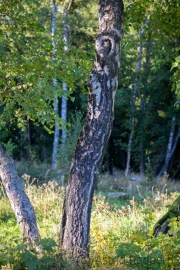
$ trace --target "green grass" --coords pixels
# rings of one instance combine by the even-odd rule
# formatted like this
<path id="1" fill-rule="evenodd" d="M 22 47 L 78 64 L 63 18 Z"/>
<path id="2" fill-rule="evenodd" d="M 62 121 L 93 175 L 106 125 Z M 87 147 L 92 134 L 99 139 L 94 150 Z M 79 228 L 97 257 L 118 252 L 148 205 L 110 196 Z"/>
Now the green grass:
<path id="1" fill-rule="evenodd" d="M 115 179 L 107 174 L 99 176 L 97 188 L 94 195 L 91 219 L 90 248 L 90 265 L 88 269 L 171 269 L 175 269 L 177 263 L 173 262 L 175 255 L 179 254 L 177 247 L 180 243 L 177 237 L 161 236 L 160 240 L 152 238 L 152 233 L 153 227 L 156 222 L 167 210 L 167 205 L 170 205 L 179 194 L 180 188 L 179 184 L 166 181 L 163 179 L 153 182 L 154 186 L 150 186 L 145 178 L 141 183 L 133 184 L 120 173 L 116 172 L 116 177 Z M 53 180 L 40 185 L 34 184 L 30 176 L 25 176 L 23 184 L 29 198 L 35 209 L 40 234 L 43 239 L 52 238 L 58 245 L 62 208 L 65 188 Z M 0 197 L 0 263 L 4 255 L 10 254 L 9 265 L 1 269 L 27 269 L 23 263 L 22 252 L 20 245 L 22 243 L 21 238 L 20 231 L 9 202 L 1 186 Z M 151 255 L 155 256 L 161 253 L 165 261 L 159 265 L 154 264 L 149 268 L 146 267 L 146 262 L 140 266 L 136 262 L 133 266 L 129 259 L 134 255 L 138 258 L 143 256 L 147 259 Z M 128 198 L 113 199 L 108 197 L 108 192 L 121 191 L 128 192 Z M 67 262 L 55 269 L 73 269 L 73 262 Z M 53 255 L 58 248 L 51 249 L 45 259 L 52 257 L 56 260 L 58 258 Z M 13 254 L 12 247 L 17 249 L 17 255 Z M 45 245 L 50 246 L 48 240 L 44 240 Z M 179 223 L 174 220 L 174 227 L 177 227 Z M 36 259 L 32 256 L 31 263 Z M 30 263 L 30 270 L 34 269 Z M 171 249 L 167 248 L 170 244 Z"/>

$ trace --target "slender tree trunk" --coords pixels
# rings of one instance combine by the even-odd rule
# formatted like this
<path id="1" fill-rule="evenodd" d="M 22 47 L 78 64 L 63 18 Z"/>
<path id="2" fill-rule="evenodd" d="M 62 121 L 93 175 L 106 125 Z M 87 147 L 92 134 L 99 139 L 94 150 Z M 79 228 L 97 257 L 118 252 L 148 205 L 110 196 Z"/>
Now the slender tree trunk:
<path id="1" fill-rule="evenodd" d="M 135 107 L 135 102 L 136 94 L 138 86 L 139 80 L 139 74 L 141 70 L 142 54 L 142 48 L 143 50 L 142 43 L 142 38 L 144 34 L 144 29 L 142 29 L 140 33 L 140 39 L 138 56 L 138 60 L 136 66 L 136 74 L 135 83 L 132 84 L 132 99 L 131 106 L 132 110 L 131 125 L 131 130 L 128 143 L 127 161 L 126 164 L 125 176 L 127 177 L 129 171 L 131 156 L 131 149 L 134 133 L 134 125 L 135 117 L 134 119 Z M 140 143 L 140 170 L 141 174 L 143 170 L 142 164 L 144 164 L 144 161 L 142 160 L 143 154 L 142 156 L 143 149 L 142 140 Z M 138 89 L 139 95 L 140 95 L 140 99 L 141 101 L 140 89 Z M 142 104 L 141 102 L 140 104 Z M 141 128 L 140 129 L 141 131 Z"/>
<path id="2" fill-rule="evenodd" d="M 52 168 L 53 170 L 57 169 L 57 157 L 59 141 L 60 132 L 59 131 L 59 124 L 57 123 L 55 123 L 54 136 L 53 145 L 52 162 Z M 54 0 L 52 0 L 52 6 L 51 21 L 52 19 L 51 30 L 52 41 L 53 49 L 53 56 L 55 59 L 56 51 L 56 45 L 54 40 L 56 28 L 56 1 Z M 58 114 L 59 116 L 58 102 L 58 98 L 56 94 L 54 102 L 54 110 L 57 116 Z M 57 79 L 53 79 L 53 84 L 56 88 L 57 83 Z"/>
<path id="3" fill-rule="evenodd" d="M 158 177 L 162 176 L 166 171 L 167 173 L 168 166 L 169 168 L 169 163 L 173 155 L 177 145 L 178 141 L 180 137 L 180 128 L 179 126 L 178 131 L 176 137 L 174 141 L 173 147 L 172 148 L 170 152 L 169 151 L 168 149 L 167 153 L 168 151 L 168 155 L 166 155 L 166 160 L 164 165 L 160 172 L 159 171 Z M 171 137 L 172 134 L 171 133 L 173 128 L 171 127 L 170 137 Z M 169 139 L 170 141 L 171 139 L 169 137 Z M 168 146 L 170 146 L 169 144 L 168 142 Z"/>
<path id="4" fill-rule="evenodd" d="M 145 174 L 145 170 L 144 153 L 144 145 L 143 138 L 142 134 L 144 133 L 143 127 L 144 123 L 145 112 L 146 100 L 146 84 L 147 78 L 144 82 L 144 89 L 142 93 L 140 89 L 138 89 L 139 93 L 140 105 L 140 142 L 139 146 L 140 158 L 140 175 L 144 176 L 143 175 Z M 141 70 L 142 62 L 143 48 L 142 39 L 145 32 L 145 29 L 142 29 L 140 33 L 140 38 L 139 51 L 139 55 L 138 59 L 137 68 L 136 67 L 137 75 Z M 150 67 L 149 66 L 149 45 L 147 46 L 146 59 L 146 68 Z M 145 25 L 149 27 L 149 18 L 148 18 L 145 24 Z M 136 78 L 138 81 L 138 76 Z M 149 37 L 148 40 L 149 42 Z"/>
<path id="5" fill-rule="evenodd" d="M 53 147 L 52 160 L 52 169 L 55 170 L 57 169 L 57 157 L 58 151 L 59 141 L 60 133 L 59 128 L 59 124 L 57 123 L 55 124 L 54 135 Z M 56 96 L 55 98 L 56 102 L 55 100 L 54 111 L 55 111 L 57 115 L 59 115 L 58 102 L 58 97 Z M 54 79 L 53 81 L 55 81 Z M 54 84 L 55 86 L 55 83 Z"/>
<path id="6" fill-rule="evenodd" d="M 169 138 L 167 150 L 165 161 L 166 164 L 168 162 L 171 155 L 171 153 L 173 142 L 174 135 L 175 129 L 175 123 L 176 119 L 174 115 L 172 118 L 171 127 Z"/>
<path id="7" fill-rule="evenodd" d="M 141 113 L 140 120 L 140 142 L 139 146 L 140 160 L 140 175 L 144 175 L 145 170 L 144 167 L 144 148 L 142 139 L 143 127 L 143 100 L 144 100 L 142 95 L 140 89 L 137 90 L 139 90 L 140 106 L 140 115 Z M 142 31 L 140 33 L 139 53 L 138 61 L 136 70 L 138 74 L 141 70 L 142 54 L 143 45 L 142 47 L 142 38 L 144 34 L 144 29 L 142 29 Z M 138 76 L 137 75 L 136 80 L 138 80 Z"/>
<path id="8" fill-rule="evenodd" d="M 131 156 L 131 150 L 132 144 L 134 133 L 134 125 L 135 119 L 134 115 L 135 111 L 135 106 L 136 92 L 136 88 L 135 84 L 132 84 L 132 96 L 131 109 L 132 113 L 131 122 L 131 130 L 129 138 L 128 145 L 127 160 L 125 174 L 125 176 L 126 178 L 129 172 Z"/>
<path id="9" fill-rule="evenodd" d="M 29 242 L 33 243 L 35 239 L 40 238 L 39 232 L 38 231 L 34 209 L 29 200 L 20 183 L 20 181 L 15 167 L 15 163 L 12 158 L 8 156 L 1 146 L 0 147 L 0 176 L 2 180 L 3 185 L 6 191 L 8 197 L 10 201 L 11 205 L 21 229 L 22 234 L 25 239 Z"/>
<path id="10" fill-rule="evenodd" d="M 118 74 L 120 65 L 119 54 L 120 43 L 122 36 L 123 8 L 123 4 L 121 0 L 99 0 L 99 32 L 96 41 L 96 58 L 94 63 L 94 67 L 90 73 L 88 108 L 84 126 L 77 143 L 74 156 L 72 162 L 66 190 L 66 194 L 63 209 L 60 239 L 60 248 L 71 251 L 75 255 L 79 255 L 84 257 L 88 257 L 88 251 L 90 224 L 90 218 L 95 179 L 104 154 L 111 131 L 113 118 L 115 96 L 118 84 Z"/>
<path id="11" fill-rule="evenodd" d="M 28 149 L 29 147 L 28 151 L 30 152 L 31 144 L 31 131 L 29 118 L 27 116 L 27 135 Z"/>
<path id="12" fill-rule="evenodd" d="M 72 3 L 72 1 L 71 1 L 68 8 L 65 13 L 65 19 L 66 21 L 64 25 L 64 36 L 63 34 L 65 44 L 64 49 L 65 52 L 68 52 L 69 48 L 69 33 L 67 20 L 68 16 L 68 9 L 69 10 Z M 64 122 L 68 121 L 67 120 L 67 98 L 63 96 L 62 98 L 61 107 L 61 117 Z M 62 143 L 64 143 L 67 137 L 67 134 L 65 129 L 63 129 L 61 139 L 62 137 Z M 67 83 L 63 82 L 62 87 L 63 87 L 63 91 L 67 91 L 68 89 Z"/>

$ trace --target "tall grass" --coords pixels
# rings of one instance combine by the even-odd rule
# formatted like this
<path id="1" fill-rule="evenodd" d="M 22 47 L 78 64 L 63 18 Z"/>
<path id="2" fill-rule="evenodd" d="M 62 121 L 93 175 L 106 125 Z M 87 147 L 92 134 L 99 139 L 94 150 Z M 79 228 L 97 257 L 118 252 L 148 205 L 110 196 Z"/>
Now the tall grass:
<path id="1" fill-rule="evenodd" d="M 170 205 L 178 195 L 178 191 L 180 191 L 180 187 L 178 183 L 172 183 L 166 179 L 156 180 L 150 186 L 146 179 L 142 179 L 138 182 L 133 182 L 129 179 L 127 179 L 117 171 L 113 177 L 106 174 L 100 175 L 94 197 L 91 217 L 90 250 L 90 265 L 87 269 L 127 269 L 127 263 L 119 255 L 117 259 L 117 250 L 127 244 L 132 244 L 132 247 L 135 248 L 134 242 L 142 249 L 146 249 L 148 241 L 152 242 L 151 238 L 153 227 L 156 222 L 167 210 L 167 205 Z M 53 238 L 58 245 L 59 237 L 60 225 L 65 187 L 61 185 L 53 179 L 37 185 L 37 178 L 24 174 L 22 180 L 25 189 L 35 209 L 39 230 L 42 238 Z M 21 237 L 19 228 L 17 224 L 9 203 L 1 185 L 0 194 L 0 243 L 10 247 L 15 238 L 19 242 Z M 118 198 L 109 198 L 107 194 L 110 192 L 122 191 L 128 195 Z M 56 269 L 74 269 L 70 265 L 62 267 Z M 15 269 L 12 263 L 5 269 Z M 159 241 L 154 244 L 159 246 Z M 133 268 L 136 269 L 148 269 L 146 268 Z M 169 269 L 164 267 L 158 269 Z"/>

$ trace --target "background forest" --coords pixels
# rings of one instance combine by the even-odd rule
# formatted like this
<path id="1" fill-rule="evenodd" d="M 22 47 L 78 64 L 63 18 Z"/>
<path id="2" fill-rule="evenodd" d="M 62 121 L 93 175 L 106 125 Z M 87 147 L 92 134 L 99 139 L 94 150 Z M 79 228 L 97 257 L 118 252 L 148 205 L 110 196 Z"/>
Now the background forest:
<path id="1" fill-rule="evenodd" d="M 178 195 L 180 172 L 180 111 L 179 107 L 180 89 L 180 58 L 179 54 L 180 42 L 180 0 L 124 0 L 125 12 L 124 16 L 123 37 L 121 47 L 121 67 L 118 80 L 119 84 L 116 96 L 114 122 L 106 153 L 101 167 L 93 203 L 91 232 L 90 253 L 92 260 L 91 269 L 164 269 L 179 269 L 180 262 L 179 253 L 179 220 L 172 220 L 172 229 L 177 238 L 161 235 L 159 240 L 151 237 L 153 225 L 167 210 L 167 205 L 171 204 Z M 86 112 L 89 75 L 95 57 L 94 44 L 97 33 L 98 11 L 98 1 L 73 0 L 65 1 L 9 0 L 0 2 L 0 62 L 0 143 L 16 162 L 18 172 L 25 189 L 36 210 L 38 223 L 43 239 L 42 244 L 46 252 L 42 260 L 27 250 L 22 254 L 21 250 L 25 248 L 20 241 L 19 230 L 2 186 L 0 190 L 1 205 L 0 210 L 1 223 L 0 228 L 0 264 L 6 269 L 46 269 L 44 264 L 51 264 L 51 270 L 57 258 L 54 251 L 59 240 L 59 220 L 61 215 L 65 184 L 77 139 L 81 130 Z M 73 261 L 63 261 L 60 257 L 59 268 L 53 269 L 73 269 Z M 109 198 L 111 192 L 122 192 L 123 199 Z"/>
<path id="2" fill-rule="evenodd" d="M 87 103 L 87 91 L 88 73 L 91 69 L 94 55 L 94 42 L 97 30 L 97 5 L 96 1 L 88 3 L 82 1 L 62 2 L 56 2 L 56 30 L 52 33 L 52 3 L 44 0 L 41 4 L 37 1 L 22 1 L 15 5 L 13 1 L 9 1 L 9 5 L 1 1 L 1 41 L 0 45 L 1 69 L 1 93 L 0 142 L 16 160 L 52 163 L 52 159 L 55 121 L 62 128 L 66 127 L 65 136 L 62 131 L 59 138 L 59 150 L 56 149 L 58 168 L 68 167 L 73 153 L 73 149 L 85 114 Z M 121 53 L 121 71 L 119 75 L 119 84 L 115 106 L 115 116 L 112 133 L 104 162 L 104 169 L 112 172 L 114 167 L 127 172 L 145 173 L 147 163 L 151 164 L 153 174 L 157 176 L 167 172 L 172 179 L 178 179 L 180 174 L 179 141 L 180 132 L 178 99 L 179 89 L 179 22 L 179 1 L 138 1 L 125 1 L 125 15 L 124 32 Z M 58 113 L 53 108 L 58 102 Z M 68 89 L 62 88 L 65 83 Z M 65 32 L 68 36 L 68 41 L 65 37 Z M 55 78 L 56 84 L 52 83 Z"/>

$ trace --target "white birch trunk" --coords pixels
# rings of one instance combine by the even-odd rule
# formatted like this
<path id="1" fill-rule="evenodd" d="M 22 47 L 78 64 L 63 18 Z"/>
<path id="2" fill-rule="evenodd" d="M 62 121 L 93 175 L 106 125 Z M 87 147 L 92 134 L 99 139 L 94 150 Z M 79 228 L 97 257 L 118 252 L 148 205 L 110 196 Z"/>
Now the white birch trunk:
<path id="1" fill-rule="evenodd" d="M 59 141 L 59 133 L 60 135 L 59 128 L 59 124 L 57 123 L 55 123 L 54 136 L 53 145 L 52 162 L 52 168 L 53 170 L 57 169 L 57 157 Z M 51 32 L 52 38 L 53 52 L 53 56 L 55 59 L 56 51 L 56 47 L 54 39 L 55 35 L 56 25 L 56 1 L 54 0 L 52 0 L 52 19 Z M 54 110 L 57 116 L 58 114 L 59 116 L 58 102 L 58 98 L 56 94 L 55 99 Z M 53 85 L 56 86 L 57 84 L 57 80 L 55 79 L 53 79 Z"/>
<path id="2" fill-rule="evenodd" d="M 20 182 L 16 169 L 14 160 L 5 152 L 1 146 L 0 147 L 0 177 L 1 179 L 7 195 L 10 201 L 11 205 L 12 208 L 16 217 L 17 221 L 20 226 L 23 238 L 28 242 L 34 243 L 34 239 L 39 239 L 40 237 L 37 225 L 34 209 L 29 200 L 29 199 L 26 194 L 20 183 Z"/>
<path id="3" fill-rule="evenodd" d="M 61 117 L 64 122 L 68 121 L 67 120 L 67 99 L 64 97 L 62 97 L 61 106 Z M 61 135 L 62 143 L 64 143 L 67 137 L 66 129 L 65 131 L 63 128 L 62 133 L 62 137 Z M 68 89 L 67 85 L 64 81 L 63 83 L 63 91 L 67 91 Z"/>
<path id="4" fill-rule="evenodd" d="M 144 29 L 142 29 L 142 31 L 140 33 L 140 39 L 139 50 L 139 54 L 137 66 L 137 72 L 138 74 L 141 70 L 142 54 L 142 48 L 143 50 L 142 42 L 142 38 L 144 34 Z M 140 175 L 144 175 L 144 151 L 143 142 L 141 138 L 139 147 L 140 153 Z M 140 92 L 140 89 L 139 91 L 140 103 L 141 117 L 140 122 L 141 120 L 140 127 L 140 133 L 141 135 L 143 131 L 142 126 L 142 118 L 143 106 L 143 102 L 144 100 Z M 138 81 L 137 77 L 136 76 L 136 81 Z"/>
<path id="5" fill-rule="evenodd" d="M 134 125 L 135 117 L 134 119 L 135 105 L 136 93 L 137 89 L 138 79 L 138 74 L 141 70 L 142 52 L 142 37 L 144 33 L 144 29 L 142 29 L 140 33 L 140 41 L 139 45 L 138 60 L 136 66 L 136 76 L 135 83 L 132 84 L 133 95 L 132 100 L 131 106 L 132 108 L 131 127 L 131 130 L 128 142 L 127 160 L 126 165 L 125 176 L 126 178 L 129 172 L 131 156 L 131 149 L 134 133 Z"/>
<path id="6" fill-rule="evenodd" d="M 173 134 L 174 130 L 173 132 L 174 127 L 173 129 L 174 122 L 172 122 L 171 130 L 169 140 L 168 147 L 170 148 L 171 146 L 171 150 L 170 152 L 168 148 L 167 153 L 165 163 L 163 167 L 160 172 L 159 171 L 158 177 L 162 176 L 166 171 L 167 173 L 167 171 L 169 164 L 171 157 L 172 159 L 172 155 L 173 155 L 177 145 L 178 141 L 180 137 L 180 127 L 178 128 L 178 132 L 174 141 L 173 147 L 171 144 L 173 139 L 174 138 L 171 138 Z M 172 120 L 174 121 L 173 118 Z"/>
<path id="7" fill-rule="evenodd" d="M 56 123 L 55 125 L 54 136 L 53 148 L 52 161 L 52 169 L 57 169 L 57 159 L 59 140 L 60 135 L 59 128 L 59 124 Z M 56 44 L 54 41 L 55 32 L 56 26 L 56 4 L 55 0 L 52 0 L 52 25 L 53 53 L 55 56 L 56 52 Z M 63 96 L 62 98 L 61 105 L 61 118 L 66 124 L 67 120 L 67 98 Z M 69 48 L 69 36 L 68 25 L 66 22 L 64 25 L 63 33 L 64 31 L 63 37 L 65 42 L 64 51 L 67 52 Z M 72 0 L 71 0 L 67 6 L 64 11 L 65 16 L 67 19 L 69 9 L 70 9 L 72 2 Z M 63 128 L 61 139 L 62 137 L 62 142 L 65 142 L 67 135 L 66 131 Z M 56 95 L 55 100 L 56 98 L 57 102 L 54 107 L 54 109 L 57 115 L 59 115 L 58 104 L 58 99 Z M 63 91 L 67 91 L 68 89 L 68 87 L 66 83 L 64 81 L 62 85 Z M 54 85 L 58 83 L 57 82 L 54 78 L 53 83 L 54 81 Z"/>
<path id="8" fill-rule="evenodd" d="M 176 117 L 174 116 L 172 117 L 171 128 L 169 138 L 167 150 L 166 156 L 165 163 L 167 163 L 170 157 L 172 148 L 174 135 L 175 129 L 175 125 Z"/>
<path id="9" fill-rule="evenodd" d="M 136 88 L 135 84 L 132 84 L 132 95 L 133 93 L 131 105 L 132 109 L 131 126 L 131 130 L 128 143 L 127 161 L 126 165 L 125 176 L 126 178 L 128 175 L 130 166 L 131 154 L 131 149 L 134 133 L 134 125 L 135 119 L 134 115 L 135 111 L 135 106 L 136 92 Z"/>
<path id="10" fill-rule="evenodd" d="M 65 123 L 67 120 L 67 97 L 66 99 L 63 95 L 61 105 L 61 118 Z M 69 48 L 69 36 L 68 25 L 66 22 L 64 25 L 64 43 L 65 41 L 64 51 L 67 52 Z M 62 137 L 61 135 L 62 141 L 64 143 L 67 137 L 66 129 L 65 131 L 63 128 L 62 133 Z M 63 82 L 62 87 L 63 87 L 63 91 L 67 91 L 68 89 L 67 83 Z M 67 20 L 68 15 L 67 10 L 65 15 L 66 19 Z M 70 9 L 70 6 L 69 7 Z"/>
<path id="11" fill-rule="evenodd" d="M 120 42 L 122 38 L 123 4 L 121 0 L 99 0 L 99 31 L 96 40 L 96 57 L 94 62 L 94 66 L 90 74 L 88 106 L 85 122 L 77 143 L 71 166 L 66 188 L 66 194 L 64 202 L 61 227 L 60 243 L 60 247 L 65 250 L 71 252 L 76 256 L 88 257 L 90 222 L 90 218 L 94 188 L 96 177 L 103 158 L 110 135 L 114 116 L 114 104 L 116 92 L 118 85 L 118 76 L 120 65 Z"/>
<path id="12" fill-rule="evenodd" d="M 144 93 L 142 94 L 139 89 L 140 107 L 141 114 L 140 125 L 140 136 L 143 132 L 143 124 L 144 118 L 143 120 L 145 110 L 146 100 L 146 95 L 145 90 L 144 88 Z M 142 62 L 143 48 L 142 39 L 145 32 L 145 29 L 142 29 L 140 33 L 140 39 L 139 50 L 139 54 L 137 66 L 137 75 L 141 70 Z M 140 155 L 140 175 L 142 175 L 143 176 L 145 172 L 144 161 L 144 146 L 143 141 L 144 140 L 140 139 L 139 149 Z M 149 26 L 149 15 L 145 24 L 145 26 Z M 146 57 L 146 65 L 149 60 L 149 58 L 147 55 Z M 137 78 L 136 76 L 136 80 L 138 80 Z M 137 82 L 138 84 L 138 81 Z"/>

